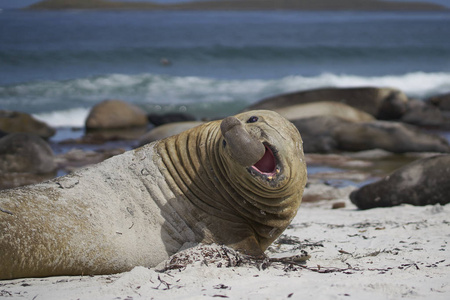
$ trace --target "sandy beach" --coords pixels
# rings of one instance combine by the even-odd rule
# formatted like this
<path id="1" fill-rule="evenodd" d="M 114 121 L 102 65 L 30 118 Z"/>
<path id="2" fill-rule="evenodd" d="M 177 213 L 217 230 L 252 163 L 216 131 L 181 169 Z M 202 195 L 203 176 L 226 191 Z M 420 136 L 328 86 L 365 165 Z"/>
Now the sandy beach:
<path id="1" fill-rule="evenodd" d="M 359 211 L 346 197 L 336 199 L 303 204 L 291 225 L 278 240 L 265 252 L 270 259 L 300 255 L 303 249 L 311 257 L 306 263 L 254 262 L 246 260 L 236 266 L 226 267 L 234 261 L 228 257 L 216 260 L 204 256 L 204 248 L 191 248 L 180 254 L 191 257 L 192 262 L 175 269 L 161 272 L 154 268 L 137 267 L 129 272 L 107 276 L 81 276 L 7 280 L 0 282 L 0 297 L 23 299 L 205 299 L 220 298 L 243 299 L 447 299 L 450 295 L 450 264 L 448 257 L 449 226 L 450 212 L 448 206 L 434 206 L 416 207 L 408 205 Z M 333 202 L 345 202 L 345 208 L 331 209 Z M 337 193 L 349 193 L 352 189 L 347 187 Z M 221 251 L 221 246 L 214 246 L 209 251 Z"/>

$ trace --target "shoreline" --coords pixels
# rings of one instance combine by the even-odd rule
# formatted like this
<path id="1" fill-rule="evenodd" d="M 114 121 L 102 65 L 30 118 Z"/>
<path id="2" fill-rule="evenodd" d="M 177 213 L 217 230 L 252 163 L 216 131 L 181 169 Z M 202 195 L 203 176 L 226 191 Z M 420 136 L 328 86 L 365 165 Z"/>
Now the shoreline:
<path id="1" fill-rule="evenodd" d="M 45 0 L 24 8 L 26 10 L 121 10 L 180 11 L 405 11 L 450 11 L 450 9 L 440 5 L 436 4 L 417 2 L 406 2 L 368 1 L 348 0 L 337 3 L 329 0 L 321 0 L 312 2 L 302 3 L 292 0 L 282 1 L 266 0 L 260 1 L 250 0 L 232 1 L 234 0 L 212 1 L 196 1 L 183 3 L 165 4 L 161 4 L 149 2 L 112 2 L 101 0 L 83 0 L 79 1 L 59 0 Z"/>

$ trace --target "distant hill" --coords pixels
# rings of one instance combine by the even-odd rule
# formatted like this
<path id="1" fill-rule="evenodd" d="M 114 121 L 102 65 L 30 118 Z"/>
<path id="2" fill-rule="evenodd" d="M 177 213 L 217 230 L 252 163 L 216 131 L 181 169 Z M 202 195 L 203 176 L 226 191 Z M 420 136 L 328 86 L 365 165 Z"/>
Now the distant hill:
<path id="1" fill-rule="evenodd" d="M 443 6 L 436 4 L 416 2 L 393 2 L 373 0 L 235 0 L 187 2 L 174 4 L 162 4 L 147 2 L 115 2 L 103 0 L 45 0 L 27 7 L 27 9 L 40 10 L 86 9 L 107 10 L 194 10 L 293 10 L 312 11 L 331 10 L 329 11 L 344 10 L 375 11 L 432 11 L 449 10 Z"/>

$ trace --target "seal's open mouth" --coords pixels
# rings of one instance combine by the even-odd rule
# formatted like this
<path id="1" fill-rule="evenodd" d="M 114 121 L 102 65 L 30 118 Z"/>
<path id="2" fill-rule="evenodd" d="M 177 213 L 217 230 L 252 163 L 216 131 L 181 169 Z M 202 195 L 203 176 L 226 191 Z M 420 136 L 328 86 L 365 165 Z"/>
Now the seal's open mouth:
<path id="1" fill-rule="evenodd" d="M 276 175 L 277 171 L 276 167 L 277 163 L 276 164 L 276 159 L 272 150 L 266 145 L 264 145 L 266 150 L 265 149 L 265 153 L 261 159 L 251 167 L 252 170 L 257 172 L 263 175 L 269 176 L 273 176 Z"/>

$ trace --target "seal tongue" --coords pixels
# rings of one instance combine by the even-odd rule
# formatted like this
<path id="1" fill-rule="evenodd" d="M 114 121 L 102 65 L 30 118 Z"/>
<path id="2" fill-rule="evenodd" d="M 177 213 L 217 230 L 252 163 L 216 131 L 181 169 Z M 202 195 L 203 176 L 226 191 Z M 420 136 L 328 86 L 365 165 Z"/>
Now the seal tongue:
<path id="1" fill-rule="evenodd" d="M 266 146 L 265 147 L 266 151 L 262 158 L 252 167 L 256 168 L 259 172 L 264 173 L 273 173 L 275 172 L 276 164 L 275 158 L 271 150 L 271 149 Z"/>

